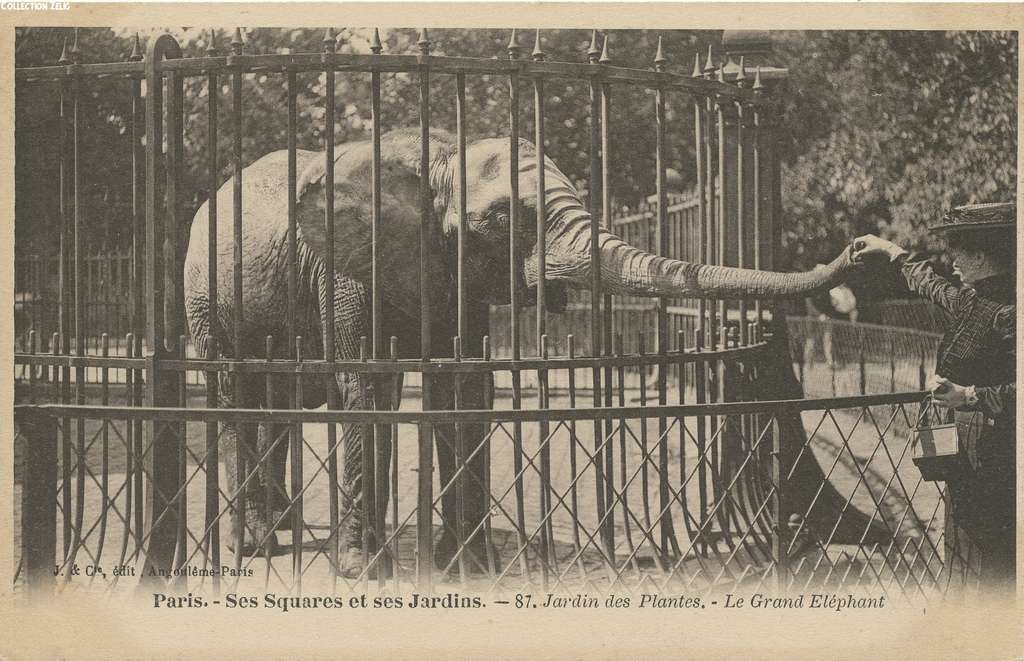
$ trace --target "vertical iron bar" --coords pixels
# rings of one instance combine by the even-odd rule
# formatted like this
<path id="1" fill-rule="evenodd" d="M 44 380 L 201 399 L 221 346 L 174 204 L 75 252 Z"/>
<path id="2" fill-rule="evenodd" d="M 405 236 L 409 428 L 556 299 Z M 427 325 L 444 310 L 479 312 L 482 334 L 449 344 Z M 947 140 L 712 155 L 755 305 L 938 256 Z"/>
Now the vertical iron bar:
<path id="1" fill-rule="evenodd" d="M 337 44 L 329 27 L 323 42 L 322 62 L 325 80 L 325 146 L 324 157 L 325 177 L 324 193 L 325 255 L 323 330 L 324 361 L 332 365 L 336 360 L 334 310 L 335 302 L 335 225 L 334 221 L 335 153 L 335 86 L 336 78 L 333 55 Z M 336 588 L 339 548 L 339 500 L 337 428 L 335 424 L 328 424 L 328 441 L 329 522 L 330 528 L 329 555 L 330 563 L 335 569 L 332 576 L 332 593 Z M 338 375 L 333 370 L 326 375 L 324 384 L 327 389 L 327 405 L 329 410 L 336 410 L 338 406 L 336 389 L 334 383 Z"/>
<path id="2" fill-rule="evenodd" d="M 381 290 L 379 274 L 381 241 L 380 227 L 381 209 L 381 149 L 380 145 L 381 85 L 380 72 L 375 70 L 371 72 L 371 141 L 372 145 L 371 168 L 371 358 L 380 359 L 383 355 Z M 384 443 L 385 426 L 379 425 L 373 428 L 375 502 L 374 514 L 376 548 L 384 549 L 386 512 L 383 505 L 388 495 L 388 465 L 387 448 Z M 383 588 L 387 566 L 397 576 L 398 567 L 396 559 L 397 554 L 389 550 L 390 556 L 382 556 L 384 564 L 378 564 L 378 586 Z M 370 50 L 375 54 L 380 54 L 382 48 L 376 28 Z M 391 429 L 390 441 L 393 451 L 397 452 L 397 426 L 393 425 Z M 391 409 L 397 409 L 397 403 L 389 403 Z M 393 385 L 397 392 L 398 385 L 396 380 Z M 372 402 L 371 407 L 376 408 L 376 402 Z M 397 534 L 397 524 L 392 532 Z"/>
<path id="3" fill-rule="evenodd" d="M 233 189 L 233 282 L 232 301 L 233 323 L 233 346 L 232 357 L 236 360 L 242 360 L 243 326 L 244 322 L 242 296 L 242 206 L 243 202 L 242 175 L 243 164 L 242 143 L 243 126 L 242 113 L 242 95 L 243 75 L 239 66 L 233 70 L 231 78 L 233 145 L 233 175 L 232 179 Z M 233 533 L 235 549 L 235 569 L 239 569 L 242 561 L 245 531 L 246 488 L 237 488 L 233 513 Z M 247 442 L 243 434 L 249 428 L 240 423 L 237 428 L 238 437 L 235 444 L 236 464 L 236 485 L 245 484 L 246 472 L 246 454 L 243 446 Z M 242 393 L 242 379 L 240 374 L 232 373 L 232 388 L 237 405 Z M 241 32 L 236 29 L 232 47 L 233 54 L 240 55 L 242 51 Z"/>
<path id="4" fill-rule="evenodd" d="M 746 184 L 745 179 L 745 157 L 746 139 L 744 105 L 741 100 L 736 100 L 736 141 L 737 145 L 736 154 L 736 214 L 737 222 L 736 227 L 737 235 L 737 266 L 744 268 L 748 266 L 746 254 L 747 232 L 745 213 Z M 747 345 L 750 341 L 747 324 L 748 302 L 746 298 L 741 298 L 739 302 L 739 341 L 741 346 Z M 742 79 L 738 83 L 742 89 Z"/>
<path id="5" fill-rule="evenodd" d="M 142 538 L 145 514 L 143 505 L 144 493 L 143 469 L 144 465 L 143 451 L 144 441 L 141 421 L 135 426 L 133 451 L 135 458 L 135 471 L 133 477 L 133 491 L 135 495 L 136 504 L 134 525 L 136 552 L 138 551 Z M 141 406 L 143 402 L 142 391 L 144 369 L 136 369 L 133 386 L 134 396 L 133 406 Z M 140 333 L 134 337 L 133 346 L 129 349 L 135 359 L 143 358 L 143 337 Z"/>
<path id="6" fill-rule="evenodd" d="M 287 137 L 288 219 L 287 240 L 288 318 L 285 343 L 292 345 L 284 350 L 296 361 L 295 372 L 288 385 L 290 409 L 302 408 L 302 376 L 299 363 L 302 357 L 301 338 L 297 335 L 296 322 L 296 304 L 298 293 L 297 236 L 297 147 L 296 143 L 297 123 L 297 73 L 289 68 L 287 75 Z M 303 459 L 301 423 L 293 423 L 289 429 L 289 447 L 291 471 L 290 497 L 297 500 L 291 504 L 292 562 L 292 574 L 296 592 L 301 595 L 303 522 L 301 509 L 302 475 L 302 463 Z"/>
<path id="7" fill-rule="evenodd" d="M 291 492 L 293 500 L 291 525 L 292 533 L 292 570 L 296 593 L 301 595 L 302 589 L 303 514 L 303 430 L 301 422 L 292 426 L 291 451 Z M 294 336 L 295 375 L 293 396 L 296 408 L 301 407 L 303 400 L 303 373 L 302 369 L 303 351 L 301 336 Z"/>
<path id="8" fill-rule="evenodd" d="M 431 296 L 430 267 L 432 255 L 432 198 L 430 182 L 430 106 L 428 57 L 430 43 L 423 29 L 419 43 L 421 52 L 419 74 L 420 170 L 420 253 L 419 257 L 421 361 L 429 363 L 431 356 Z M 433 492 L 433 430 L 429 424 L 420 422 L 419 430 L 417 537 L 417 584 L 420 589 L 430 591 L 432 582 Z M 423 409 L 432 409 L 432 379 L 424 371 L 422 378 Z"/>
<path id="9" fill-rule="evenodd" d="M 380 144 L 381 130 L 381 80 L 379 71 L 373 70 L 371 74 L 371 140 L 372 144 L 371 173 L 371 303 L 372 358 L 381 358 L 383 351 L 382 342 L 381 295 L 379 283 L 380 247 L 381 240 L 380 231 L 381 203 L 381 148 Z M 379 54 L 381 46 L 375 45 L 372 52 Z"/>
<path id="10" fill-rule="evenodd" d="M 589 123 L 589 190 L 587 204 L 591 216 L 590 247 L 591 266 L 590 317 L 590 331 L 591 355 L 596 358 L 602 355 L 601 283 L 600 274 L 600 238 L 602 205 L 600 204 L 603 161 L 600 154 L 601 145 L 600 128 L 600 80 L 595 76 L 589 80 L 590 106 L 588 115 Z M 594 465 L 597 518 L 598 522 L 604 520 L 606 509 L 602 463 L 600 459 L 600 448 L 603 435 L 601 422 L 595 419 L 593 433 L 594 453 L 592 461 Z M 592 370 L 592 404 L 596 409 L 602 405 L 601 369 L 596 364 Z M 596 42 L 597 36 L 594 30 L 587 60 L 592 64 L 596 64 L 599 53 Z"/>
<path id="11" fill-rule="evenodd" d="M 537 262 L 536 285 L 536 343 L 538 356 L 544 361 L 548 358 L 546 318 L 546 237 L 547 223 L 545 167 L 545 102 L 544 79 L 536 75 L 533 80 L 536 177 L 536 212 L 535 225 Z M 541 471 L 540 480 L 540 515 L 542 523 L 540 552 L 543 559 L 541 563 L 542 585 L 546 590 L 548 584 L 548 567 L 554 565 L 554 553 L 551 522 L 549 517 L 551 492 L 550 441 L 550 425 L 546 419 L 540 419 L 538 426 L 539 430 Z M 547 370 L 541 369 L 537 371 L 538 407 L 545 410 L 549 406 L 548 377 Z M 541 35 L 537 29 L 533 54 L 534 61 L 543 61 L 545 56 L 541 49 Z"/>
<path id="12" fill-rule="evenodd" d="M 104 418 L 100 421 L 101 427 L 101 458 L 100 477 L 101 505 L 99 529 L 97 533 L 99 538 L 94 558 L 95 564 L 100 564 L 105 543 L 107 528 L 107 520 L 110 503 L 109 494 L 109 419 Z M 109 397 L 109 369 L 105 362 L 100 371 L 101 393 L 101 406 L 108 406 L 110 402 Z M 107 333 L 102 333 L 100 340 L 101 344 L 101 355 L 104 359 L 109 357 L 109 337 Z"/>
<path id="13" fill-rule="evenodd" d="M 392 540 L 390 552 L 394 583 L 393 587 L 397 590 L 400 582 L 398 500 L 398 465 L 399 457 L 398 424 L 391 424 L 391 436 L 392 442 L 390 482 L 391 490 L 391 504 Z M 400 397 L 402 374 L 397 372 L 392 378 L 392 399 L 390 405 L 391 410 L 398 410 L 400 403 Z M 392 362 L 398 362 L 398 342 L 396 336 L 390 336 L 389 357 Z"/>
<path id="14" fill-rule="evenodd" d="M 467 334 L 465 302 L 466 293 L 465 272 L 465 244 L 466 238 L 465 231 L 467 207 L 467 200 L 465 114 L 466 93 L 465 88 L 465 74 L 460 72 L 456 77 L 457 92 L 456 97 L 457 148 L 458 206 L 459 223 L 457 229 L 457 333 L 460 338 L 468 338 Z"/>
<path id="15" fill-rule="evenodd" d="M 454 486 L 456 505 L 455 529 L 458 558 L 459 581 L 462 587 L 466 586 L 467 573 L 466 568 L 466 558 L 467 552 L 465 530 L 466 526 L 465 515 L 465 479 L 462 473 L 465 469 L 466 453 L 463 424 L 455 423 L 455 471 Z M 454 375 L 454 407 L 456 411 L 461 409 L 464 401 L 463 382 L 461 374 L 457 372 Z M 453 339 L 453 360 L 460 363 L 462 359 L 461 337 L 457 336 Z M 451 489 L 450 485 L 441 485 L 442 490 L 446 486 Z"/>
<path id="16" fill-rule="evenodd" d="M 660 86 L 656 91 L 655 105 L 656 123 L 656 153 L 657 233 L 659 254 L 665 257 L 670 256 L 670 241 L 668 219 L 668 205 L 666 185 L 666 91 Z M 669 538 L 674 536 L 669 500 L 667 419 L 663 416 L 658 418 L 659 447 L 658 453 L 659 478 L 658 483 L 660 522 L 660 543 L 663 554 L 667 551 Z M 657 385 L 659 406 L 667 405 L 668 364 L 664 359 L 668 351 L 669 326 L 668 311 L 669 299 L 663 297 L 658 300 L 657 323 L 658 353 L 662 360 L 658 365 Z M 656 61 L 657 70 L 663 71 L 664 65 Z M 645 486 L 644 495 L 647 504 L 647 491 Z M 659 55 L 661 42 L 659 38 Z"/>
<path id="17" fill-rule="evenodd" d="M 602 161 L 601 174 L 601 192 L 602 220 L 610 227 L 612 215 L 611 206 L 611 168 L 609 164 L 611 155 L 610 136 L 611 91 L 608 82 L 602 82 L 600 86 L 601 90 L 601 157 Z M 605 537 L 607 555 L 614 566 L 614 531 L 614 444 L 609 442 L 605 446 L 605 464 L 604 469 L 605 489 L 604 500 L 606 504 Z M 607 357 L 612 355 L 613 306 L 611 294 L 605 294 L 603 303 L 604 317 L 604 345 Z M 605 407 L 612 407 L 612 369 L 609 365 L 604 371 Z M 612 433 L 612 422 L 609 418 L 605 425 L 604 438 L 608 438 Z M 604 45 L 607 49 L 607 35 Z"/>
<path id="18" fill-rule="evenodd" d="M 375 528 L 375 482 L 374 462 L 376 455 L 376 449 L 373 443 L 373 427 L 369 425 L 361 425 L 359 430 L 364 445 L 361 449 L 361 478 L 360 483 L 362 506 L 360 514 L 361 518 L 362 566 L 367 569 L 363 574 L 363 588 L 365 592 L 368 587 L 371 555 L 376 544 L 373 535 Z M 362 372 L 357 375 L 361 394 L 361 399 L 365 407 L 372 408 L 372 404 L 369 400 L 369 391 L 364 387 L 371 375 L 369 372 Z M 359 362 L 364 363 L 368 360 L 370 350 L 369 339 L 364 335 L 359 338 Z M 378 579 L 383 580 L 383 573 L 377 564 Z"/>
<path id="19" fill-rule="evenodd" d="M 510 338 L 512 361 L 520 360 L 519 273 L 521 266 L 519 254 L 520 207 L 519 184 L 519 145 L 520 141 L 519 116 L 519 73 L 517 68 L 509 73 L 510 179 L 509 235 Z M 523 464 L 522 423 L 516 420 L 513 424 L 513 469 L 515 475 L 520 475 L 514 486 L 516 502 L 516 525 L 519 547 L 524 550 L 520 555 L 520 564 L 524 575 L 529 576 L 529 566 L 527 561 L 526 546 L 523 478 L 522 473 Z M 521 372 L 514 365 L 511 371 L 512 389 L 512 409 L 521 409 Z M 517 60 L 520 48 L 516 40 L 516 32 L 513 28 L 508 50 L 510 60 Z"/>
<path id="20" fill-rule="evenodd" d="M 84 229 L 84 211 L 82 205 L 82 136 L 80 117 L 80 79 L 76 76 L 72 81 L 73 173 L 73 268 L 74 290 L 73 308 L 75 344 L 75 354 L 80 357 L 85 355 L 85 327 L 83 315 L 84 298 L 87 292 L 83 291 L 84 271 L 83 255 Z M 81 542 L 84 518 L 85 480 L 85 420 L 81 417 L 76 420 L 77 461 L 76 469 L 75 547 Z M 85 400 L 85 368 L 78 365 L 75 369 L 75 404 L 82 405 Z M 77 44 L 77 33 L 75 39 L 74 60 L 78 63 Z M 78 548 L 72 548 L 73 558 Z"/>
<path id="21" fill-rule="evenodd" d="M 753 208 L 752 213 L 753 217 L 754 255 L 754 268 L 759 270 L 763 268 L 761 244 L 762 240 L 761 217 L 761 189 L 762 185 L 761 174 L 760 144 L 761 140 L 760 129 L 760 106 L 755 103 L 752 107 L 753 116 L 752 159 L 752 168 Z M 755 317 L 759 336 L 764 324 L 762 301 L 759 297 L 755 302 Z"/>
<path id="22" fill-rule="evenodd" d="M 131 330 L 137 336 L 142 337 L 144 322 L 143 283 L 145 278 L 144 263 L 145 241 L 145 203 L 144 179 L 145 159 L 142 150 L 144 111 L 142 96 L 142 81 L 135 77 L 132 82 L 132 151 L 131 156 L 132 178 L 132 269 L 133 277 L 129 278 L 129 296 L 131 308 Z"/>

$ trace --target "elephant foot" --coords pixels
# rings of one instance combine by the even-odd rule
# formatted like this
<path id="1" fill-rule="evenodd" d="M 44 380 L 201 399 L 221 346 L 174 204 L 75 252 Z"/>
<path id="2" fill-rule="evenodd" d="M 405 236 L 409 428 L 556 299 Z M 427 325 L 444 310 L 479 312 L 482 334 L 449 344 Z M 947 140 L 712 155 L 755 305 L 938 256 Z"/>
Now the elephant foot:
<path id="1" fill-rule="evenodd" d="M 355 579 L 363 577 L 364 573 L 367 579 L 376 580 L 380 576 L 384 578 L 392 578 L 392 569 L 390 559 L 386 554 L 382 554 L 372 566 L 367 569 L 364 560 L 362 548 L 350 547 L 343 551 L 339 560 L 338 575 L 347 579 Z"/>
<path id="2" fill-rule="evenodd" d="M 270 529 L 270 523 L 279 522 L 273 530 L 290 530 L 290 522 L 287 518 L 278 522 L 281 512 L 272 512 L 269 522 L 264 520 L 262 513 L 248 510 L 246 516 L 246 521 L 243 533 L 244 541 L 242 547 L 242 557 L 272 557 L 278 554 L 280 549 L 275 532 Z M 233 554 L 236 550 L 233 537 L 226 542 L 228 550 Z"/>
<path id="3" fill-rule="evenodd" d="M 468 574 L 485 574 L 489 573 L 487 548 L 481 534 L 465 545 L 460 557 L 463 561 Z M 457 573 L 459 569 L 459 560 L 455 558 L 460 546 L 453 535 L 443 535 L 435 547 L 434 560 L 435 566 L 439 569 Z M 490 557 L 490 570 L 496 573 L 501 571 L 501 565 L 500 558 L 496 549 L 492 549 Z"/>
<path id="4" fill-rule="evenodd" d="M 256 544 L 246 536 L 246 540 L 242 547 L 242 557 L 272 557 L 279 554 L 280 548 L 274 533 L 270 533 L 263 544 Z M 226 545 L 230 553 L 235 553 L 235 547 L 233 541 L 229 540 Z"/>

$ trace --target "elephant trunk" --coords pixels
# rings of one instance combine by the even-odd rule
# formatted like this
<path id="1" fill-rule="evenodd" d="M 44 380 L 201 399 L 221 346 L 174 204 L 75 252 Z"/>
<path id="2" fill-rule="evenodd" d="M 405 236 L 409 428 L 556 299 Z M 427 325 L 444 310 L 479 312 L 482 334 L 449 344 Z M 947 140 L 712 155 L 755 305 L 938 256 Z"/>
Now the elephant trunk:
<path id="1" fill-rule="evenodd" d="M 601 284 L 609 293 L 653 297 L 763 298 L 799 297 L 842 282 L 855 266 L 850 259 L 850 250 L 845 250 L 827 266 L 809 272 L 781 273 L 692 263 L 656 256 L 631 246 L 614 235 L 606 232 L 600 234 Z"/>

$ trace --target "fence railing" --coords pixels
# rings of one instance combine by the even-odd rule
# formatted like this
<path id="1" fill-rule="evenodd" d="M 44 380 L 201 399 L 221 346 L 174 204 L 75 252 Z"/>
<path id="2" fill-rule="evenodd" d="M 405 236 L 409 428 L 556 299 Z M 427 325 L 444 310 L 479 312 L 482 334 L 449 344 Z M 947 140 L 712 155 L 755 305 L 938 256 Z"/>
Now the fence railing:
<path id="1" fill-rule="evenodd" d="M 344 590 L 361 583 L 424 590 L 445 578 L 493 592 L 582 585 L 598 591 L 705 590 L 774 581 L 781 590 L 810 583 L 923 598 L 943 580 L 931 500 L 917 508 L 920 482 L 903 473 L 907 439 L 890 448 L 890 430 L 922 393 L 823 401 L 763 402 L 766 385 L 758 380 L 772 350 L 769 305 L 758 300 L 700 300 L 692 304 L 659 297 L 653 343 L 635 299 L 608 294 L 622 282 L 603 283 L 600 241 L 613 216 L 608 173 L 614 166 L 613 88 L 620 86 L 650 90 L 657 196 L 649 208 L 615 226 L 628 239 L 651 248 L 649 214 L 656 220 L 657 254 L 712 264 L 771 269 L 779 229 L 774 84 L 787 72 L 697 56 L 694 74 L 669 72 L 660 48 L 650 71 L 616 67 L 594 41 L 583 63 L 546 61 L 538 31 L 530 60 L 512 32 L 506 59 L 435 56 L 425 30 L 413 55 L 341 53 L 330 29 L 318 53 L 247 54 L 239 30 L 224 53 L 211 42 L 205 56 L 190 57 L 165 33 L 121 63 L 84 64 L 75 45 L 53 66 L 17 70 L 18 83 L 51 86 L 60 113 L 55 190 L 60 209 L 59 332 L 46 351 L 38 328 L 16 358 L 20 466 L 22 572 L 28 584 L 114 588 L 127 576 L 220 588 L 251 580 L 295 594 L 306 580 Z M 372 129 L 367 149 L 365 265 L 366 328 L 339 337 L 335 322 L 300 333 L 296 322 L 318 309 L 299 309 L 298 204 L 282 209 L 275 246 L 289 244 L 273 282 L 283 292 L 279 319 L 247 302 L 246 201 L 243 82 L 250 75 L 278 77 L 287 100 L 287 146 L 275 175 L 290 201 L 298 189 L 297 104 L 299 77 L 322 76 L 323 140 L 322 195 L 302 215 L 303 231 L 323 232 L 323 289 L 303 291 L 311 301 L 337 301 L 335 276 L 346 275 L 335 240 L 335 135 L 337 76 L 369 76 Z M 83 288 L 88 280 L 79 192 L 88 185 L 77 104 L 100 76 L 121 80 L 132 109 L 118 153 L 132 161 L 132 337 L 116 355 L 90 325 Z M 508 288 L 509 356 L 498 355 L 487 331 L 486 309 L 467 298 L 467 196 L 466 78 L 480 74 L 508 82 L 508 145 L 495 162 L 508 169 L 506 234 L 495 240 L 493 270 Z M 208 257 L 205 278 L 210 336 L 197 357 L 187 353 L 180 237 L 186 223 L 184 81 L 193 76 L 231 95 L 207 94 L 200 102 L 210 131 L 193 143 L 210 154 L 209 190 L 223 192 L 222 218 L 208 205 Z M 581 334 L 556 347 L 545 300 L 558 292 L 546 270 L 548 201 L 588 216 L 589 298 Z M 586 144 L 592 200 L 567 199 L 562 174 L 546 161 L 544 123 L 555 84 L 570 78 L 590 91 Z M 384 140 L 380 124 L 381 76 L 401 72 L 419 84 L 418 120 L 409 153 Z M 669 202 L 666 189 L 668 108 L 693 114 L 697 201 Z M 388 318 L 383 298 L 384 236 L 411 238 L 401 260 L 415 314 Z M 412 219 L 400 234 L 383 230 L 381 170 L 398 161 L 414 185 L 406 203 Z M 450 77 L 456 89 L 456 136 L 433 139 L 430 92 L 431 77 Z M 433 204 L 450 196 L 451 255 L 442 255 Z M 519 120 L 532 106 L 534 145 L 524 149 Z M 105 556 L 118 571 L 80 578 L 75 565 L 103 566 Z M 221 185 L 218 150 L 231 162 L 233 185 Z M 218 124 L 232 127 L 232 148 L 218 149 Z M 403 402 L 403 382 L 417 377 L 423 386 Z M 875 481 L 863 468 L 872 463 L 892 470 Z M 519 323 L 529 300 L 536 300 L 529 329 Z M 436 180 L 459 181 L 458 188 L 438 192 Z M 443 281 L 453 283 L 445 296 L 432 296 Z M 432 176 L 439 161 L 454 168 Z"/>
<path id="2" fill-rule="evenodd" d="M 68 589 L 116 590 L 137 584 L 139 559 L 161 542 L 149 536 L 141 515 L 172 522 L 173 567 L 180 586 L 200 596 L 257 587 L 283 595 L 297 595 L 310 583 L 335 592 L 424 589 L 441 580 L 486 594 L 532 593 L 534 599 L 580 589 L 592 594 L 694 594 L 706 599 L 742 588 L 772 592 L 823 590 L 864 598 L 936 599 L 944 585 L 943 493 L 939 483 L 926 483 L 910 462 L 909 437 L 892 433 L 895 422 L 912 423 L 921 413 L 922 392 L 838 399 L 560 410 L 430 411 L 259 411 L 41 405 L 17 407 L 20 509 L 17 545 L 23 556 L 19 582 Z M 352 494 L 330 469 L 339 451 L 328 443 L 328 425 L 375 425 L 394 439 L 392 452 L 370 452 L 371 476 Z M 423 470 L 422 428 L 430 426 L 437 443 L 456 443 L 456 428 L 484 424 L 488 430 L 479 446 L 460 450 L 452 480 L 442 483 L 429 460 Z M 133 432 L 138 424 L 158 419 L 168 421 L 175 435 L 159 439 L 182 457 L 182 470 L 170 491 L 160 492 L 152 470 L 153 441 Z M 217 442 L 216 425 L 259 424 L 263 441 L 254 451 Z M 850 512 L 822 512 L 821 497 L 831 487 L 867 516 L 851 527 Z M 244 515 L 254 490 L 266 490 L 269 524 L 260 528 Z M 217 471 L 218 455 L 251 452 L 233 482 Z M 828 467 L 824 478 L 809 491 L 799 482 L 811 460 Z M 264 469 L 275 451 L 288 455 L 289 470 L 267 481 Z M 480 506 L 453 517 L 443 515 L 455 503 L 482 494 Z M 68 426 L 84 430 L 85 443 L 60 444 Z M 366 523 L 357 539 L 348 535 L 350 523 L 359 517 Z M 480 477 L 468 467 L 485 458 L 491 468 Z M 90 575 L 72 571 L 76 565 L 105 568 Z M 363 560 L 352 573 L 345 573 L 353 553 Z M 385 503 L 375 520 L 367 502 Z"/>

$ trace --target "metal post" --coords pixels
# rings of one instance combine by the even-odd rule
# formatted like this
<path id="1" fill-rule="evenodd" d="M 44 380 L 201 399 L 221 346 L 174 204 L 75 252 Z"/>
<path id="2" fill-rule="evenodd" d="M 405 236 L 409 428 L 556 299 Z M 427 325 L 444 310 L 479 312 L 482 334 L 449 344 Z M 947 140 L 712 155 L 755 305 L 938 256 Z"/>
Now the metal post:
<path id="1" fill-rule="evenodd" d="M 161 60 L 181 57 L 181 49 L 173 37 L 164 33 L 149 45 L 146 60 L 147 93 L 146 98 L 146 271 L 147 308 L 146 312 L 147 372 L 146 405 L 152 407 L 178 405 L 178 385 L 175 373 L 160 369 L 161 360 L 175 358 L 164 343 L 166 320 L 164 302 L 165 292 L 175 284 L 166 280 L 164 243 L 167 238 L 164 220 L 165 210 L 161 193 L 162 160 L 160 150 L 163 143 L 163 76 L 156 66 Z M 145 497 L 145 513 L 149 536 L 138 575 L 143 584 L 148 582 L 149 568 L 168 571 L 172 565 L 178 525 L 176 508 L 169 500 L 181 485 L 176 423 L 152 420 L 148 423 L 150 448 L 144 455 L 150 482 Z M 171 199 L 166 202 L 166 209 L 174 207 L 175 200 Z"/>
<path id="2" fill-rule="evenodd" d="M 56 565 L 57 469 L 58 461 L 56 420 L 40 410 L 32 407 L 15 408 L 15 427 L 23 445 L 22 460 L 23 483 L 21 497 L 22 516 L 21 523 L 21 546 L 22 572 L 31 599 L 43 597 L 53 589 L 55 582 L 54 569 Z"/>

